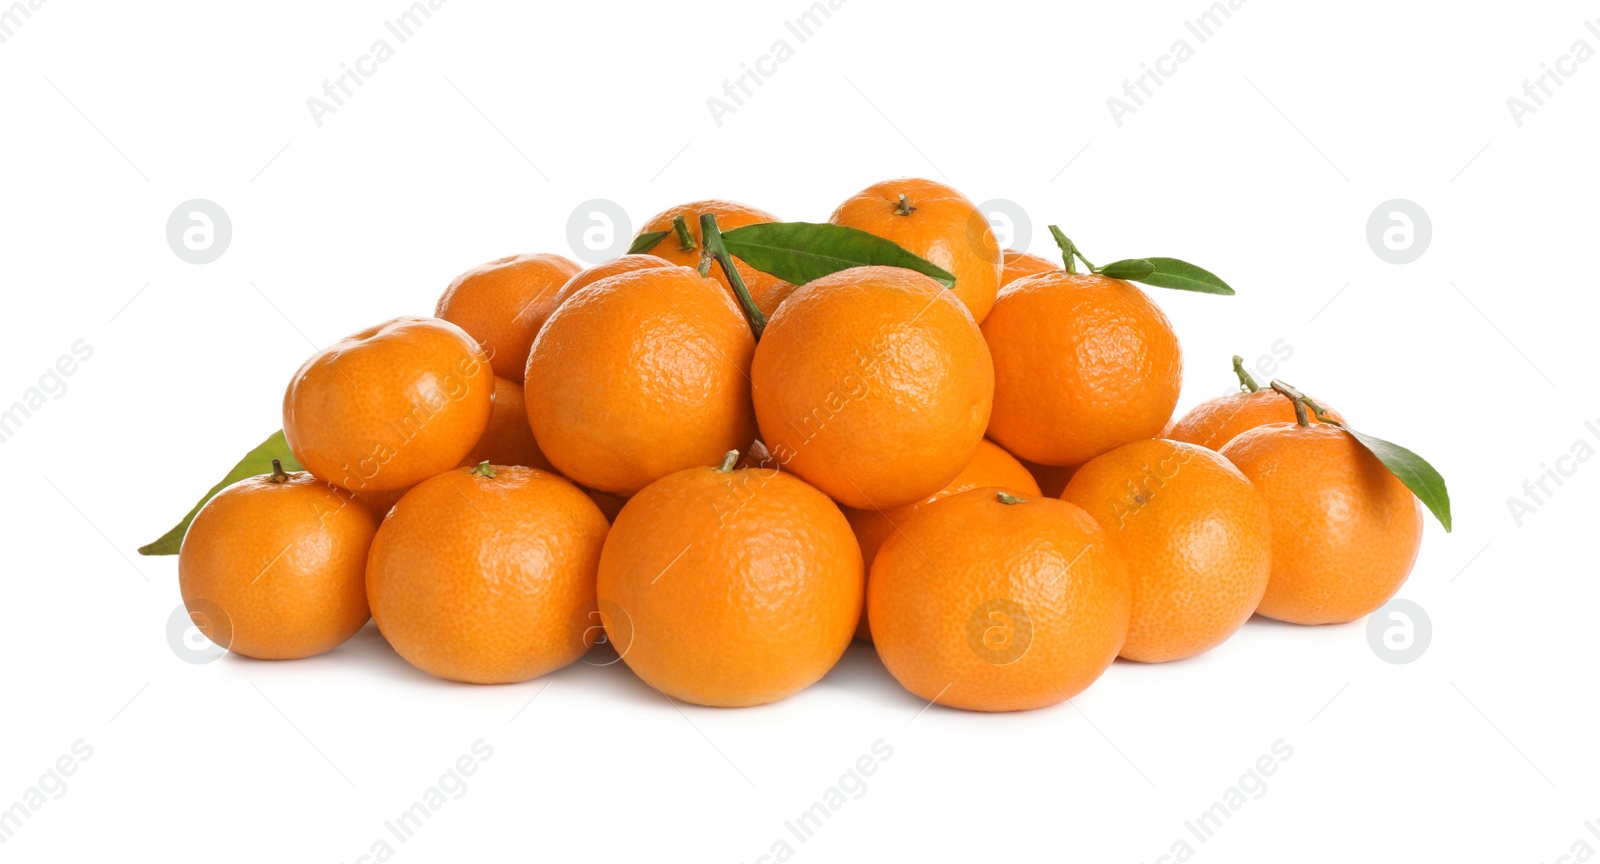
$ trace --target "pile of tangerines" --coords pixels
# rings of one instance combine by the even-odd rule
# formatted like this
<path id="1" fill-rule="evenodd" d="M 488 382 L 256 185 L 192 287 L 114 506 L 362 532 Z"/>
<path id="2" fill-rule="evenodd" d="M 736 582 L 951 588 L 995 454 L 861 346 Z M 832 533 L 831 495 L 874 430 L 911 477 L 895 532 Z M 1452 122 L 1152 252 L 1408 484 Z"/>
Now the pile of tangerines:
<path id="1" fill-rule="evenodd" d="M 755 208 L 718 200 L 693 202 L 654 217 L 625 256 L 588 268 L 551 253 L 505 257 L 464 273 L 444 290 L 433 317 L 396 317 L 315 353 L 292 377 L 283 400 L 283 434 L 268 471 L 228 485 L 199 506 L 181 539 L 179 587 L 196 624 L 211 640 L 249 658 L 298 659 L 334 649 L 371 619 L 402 658 L 438 678 L 477 683 L 524 682 L 568 665 L 604 639 L 640 679 L 671 697 L 709 706 L 747 706 L 782 700 L 822 678 L 855 638 L 872 642 L 891 675 L 922 699 L 995 712 L 1048 706 L 1081 692 L 1119 656 L 1146 663 L 1186 659 L 1219 645 L 1255 614 L 1304 625 L 1351 621 L 1379 608 L 1407 578 L 1421 546 L 1423 503 L 1450 525 L 1443 480 L 1414 453 L 1352 429 L 1339 414 L 1278 380 L 1260 388 L 1234 359 L 1242 388 L 1173 420 L 1182 375 L 1181 349 L 1167 318 L 1139 283 L 1231 295 L 1217 276 L 1174 258 L 1128 259 L 1097 268 L 1055 227 L 1061 262 L 1001 249 L 982 215 L 955 189 L 923 179 L 879 183 L 846 200 L 826 223 L 784 223 Z"/>

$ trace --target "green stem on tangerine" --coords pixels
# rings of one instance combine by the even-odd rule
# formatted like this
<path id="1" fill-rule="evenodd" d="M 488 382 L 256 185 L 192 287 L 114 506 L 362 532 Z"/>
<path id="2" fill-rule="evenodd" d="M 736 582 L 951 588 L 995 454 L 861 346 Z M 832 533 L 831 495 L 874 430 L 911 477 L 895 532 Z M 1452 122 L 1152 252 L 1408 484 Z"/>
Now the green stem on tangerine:
<path id="1" fill-rule="evenodd" d="M 268 478 L 269 482 L 276 483 L 282 483 L 289 479 L 289 475 L 283 469 L 280 458 L 273 458 L 271 461 L 272 470 Z"/>
<path id="2" fill-rule="evenodd" d="M 744 311 L 754 336 L 759 341 L 767 323 L 767 318 L 756 305 L 747 287 L 735 266 L 731 255 L 727 250 L 713 213 L 707 213 L 700 215 L 700 224 L 705 252 L 715 259 L 727 279 Z M 709 264 L 702 255 L 702 274 L 709 271 Z"/>
<path id="3" fill-rule="evenodd" d="M 1275 378 L 1271 382 L 1272 389 L 1292 400 L 1296 408 L 1297 423 L 1301 426 L 1309 426 L 1308 408 L 1319 422 L 1337 427 L 1346 431 L 1350 431 L 1349 427 L 1327 413 L 1325 409 L 1312 399 L 1285 382 Z"/>
<path id="4" fill-rule="evenodd" d="M 1068 238 L 1056 225 L 1050 225 L 1049 229 L 1062 253 L 1065 264 L 1065 272 L 1072 274 L 1077 273 L 1076 262 L 1080 261 L 1092 272 L 1098 270 L 1081 252 L 1073 241 Z"/>
<path id="5" fill-rule="evenodd" d="M 995 496 L 1000 503 L 1008 505 L 1023 503 L 1029 499 L 1015 496 L 1003 491 L 998 491 Z"/>
<path id="6" fill-rule="evenodd" d="M 1232 359 L 1233 369 L 1238 378 L 1242 391 L 1253 393 L 1261 389 L 1259 385 L 1244 367 L 1243 358 L 1239 355 L 1234 355 Z"/>
<path id="7" fill-rule="evenodd" d="M 489 460 L 484 460 L 477 465 L 469 469 L 469 474 L 490 478 L 494 478 L 497 473 L 491 464 Z"/>
<path id="8" fill-rule="evenodd" d="M 1333 418 L 1319 405 L 1309 397 L 1303 396 L 1301 400 L 1312 412 L 1320 422 L 1336 426 L 1348 430 L 1344 424 Z"/>
<path id="9" fill-rule="evenodd" d="M 739 451 L 736 449 L 727 452 L 720 466 L 717 470 L 722 473 L 727 473 L 731 471 L 738 462 L 740 455 Z"/>
<path id="10" fill-rule="evenodd" d="M 679 247 L 681 251 L 688 251 L 696 248 L 696 243 L 689 231 L 685 221 L 682 215 L 675 215 L 672 221 L 673 228 L 679 243 Z"/>
<path id="11" fill-rule="evenodd" d="M 895 213 L 900 216 L 908 216 L 918 208 L 910 204 L 906 194 L 902 193 L 897 196 L 899 197 L 895 206 Z"/>
<path id="12" fill-rule="evenodd" d="M 1336 426 L 1349 432 L 1350 428 L 1330 416 L 1317 401 L 1275 377 L 1272 381 L 1272 388 L 1294 401 L 1294 421 L 1303 426 L 1310 426 L 1310 419 L 1306 415 L 1306 410 L 1310 407 L 1310 413 L 1317 414 L 1317 422 L 1325 422 L 1330 426 Z"/>
<path id="13" fill-rule="evenodd" d="M 1307 413 L 1307 408 L 1304 402 L 1305 398 L 1303 394 L 1291 385 L 1275 378 L 1270 383 L 1271 389 L 1290 399 L 1295 408 L 1297 424 L 1301 427 L 1309 427 L 1309 421 Z"/>

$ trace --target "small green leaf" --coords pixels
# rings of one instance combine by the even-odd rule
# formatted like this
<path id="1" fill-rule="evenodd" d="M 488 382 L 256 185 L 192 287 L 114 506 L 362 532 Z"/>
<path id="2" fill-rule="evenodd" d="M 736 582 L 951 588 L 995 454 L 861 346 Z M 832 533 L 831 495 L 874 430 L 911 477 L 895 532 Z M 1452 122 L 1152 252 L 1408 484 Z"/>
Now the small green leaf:
<path id="1" fill-rule="evenodd" d="M 282 430 L 275 432 L 259 445 L 247 453 L 226 475 L 223 479 L 210 489 L 179 523 L 160 538 L 138 549 L 139 554 L 150 556 L 177 554 L 180 550 L 185 533 L 197 513 L 215 495 L 230 485 L 248 477 L 270 473 L 272 469 L 271 460 L 278 458 L 286 471 L 303 470 L 286 443 Z"/>
<path id="2" fill-rule="evenodd" d="M 1146 279 L 1154 273 L 1155 267 L 1151 262 L 1145 259 L 1125 259 L 1108 264 L 1095 272 L 1113 278 L 1136 281 Z"/>
<path id="3" fill-rule="evenodd" d="M 1098 270 L 1105 275 L 1116 276 L 1110 269 L 1136 262 L 1143 262 L 1151 266 L 1151 272 L 1141 276 L 1117 276 L 1157 287 L 1221 295 L 1235 295 L 1234 290 L 1216 275 L 1195 265 L 1177 259 L 1165 257 L 1150 257 L 1116 262 Z"/>
<path id="4" fill-rule="evenodd" d="M 1448 534 L 1452 529 L 1452 520 L 1448 493 L 1444 479 L 1435 468 L 1420 456 L 1406 448 L 1354 430 L 1346 426 L 1345 430 L 1382 462 L 1386 468 L 1405 484 L 1439 521 Z"/>
<path id="5" fill-rule="evenodd" d="M 786 222 L 750 225 L 730 230 L 721 235 L 728 252 L 756 269 L 797 285 L 852 267 L 874 265 L 902 267 L 927 275 L 949 288 L 954 287 L 954 275 L 888 240 L 858 229 L 827 223 Z"/>
<path id="6" fill-rule="evenodd" d="M 663 230 L 640 234 L 635 238 L 627 250 L 627 254 L 640 254 L 649 253 L 665 238 L 670 234 L 671 230 Z"/>

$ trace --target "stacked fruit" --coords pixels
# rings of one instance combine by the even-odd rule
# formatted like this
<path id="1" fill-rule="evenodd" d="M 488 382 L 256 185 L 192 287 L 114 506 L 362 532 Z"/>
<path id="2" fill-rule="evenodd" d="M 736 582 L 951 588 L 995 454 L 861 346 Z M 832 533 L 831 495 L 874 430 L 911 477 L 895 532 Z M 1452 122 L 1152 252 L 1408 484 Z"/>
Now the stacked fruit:
<path id="1" fill-rule="evenodd" d="M 711 706 L 752 706 L 789 697 L 825 676 L 854 638 L 871 641 L 893 677 L 921 698 L 971 710 L 1018 710 L 1053 704 L 1082 691 L 1119 656 L 1150 663 L 1185 659 L 1220 645 L 1254 613 L 1301 624 L 1351 621 L 1373 611 L 1399 589 L 1419 551 L 1424 503 L 1449 527 L 1448 499 L 1440 476 L 1414 453 L 1351 429 L 1341 416 L 1280 381 L 1263 390 L 1237 364 L 1242 392 L 1204 403 L 1170 426 L 1183 372 L 1179 342 L 1156 302 L 1132 283 L 1226 295 L 1233 290 L 1209 271 L 1172 258 L 1131 258 L 1096 267 L 1055 227 L 1063 264 L 1000 249 L 982 215 L 956 190 L 925 180 L 893 180 L 862 190 L 821 224 L 781 222 L 759 210 L 723 201 L 696 201 L 653 218 L 623 257 L 586 269 L 554 254 L 506 257 L 465 273 L 444 291 L 433 318 L 396 318 L 319 351 L 293 375 L 283 401 L 284 429 L 253 452 L 149 554 L 179 550 L 180 592 L 202 633 L 239 654 L 270 659 L 302 658 L 337 647 L 371 619 L 400 656 L 434 676 L 476 683 L 524 682 L 575 661 L 603 636 L 638 677 L 673 698 Z"/>

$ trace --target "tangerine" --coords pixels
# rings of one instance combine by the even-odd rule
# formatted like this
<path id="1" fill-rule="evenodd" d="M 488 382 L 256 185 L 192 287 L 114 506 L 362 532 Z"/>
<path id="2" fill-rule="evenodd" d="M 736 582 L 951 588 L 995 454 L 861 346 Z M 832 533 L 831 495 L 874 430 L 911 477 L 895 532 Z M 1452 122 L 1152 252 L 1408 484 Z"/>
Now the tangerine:
<path id="1" fill-rule="evenodd" d="M 763 441 L 780 463 L 846 506 L 862 509 L 887 509 L 917 501 L 942 489 L 970 462 L 988 424 L 994 373 L 981 332 L 951 292 L 927 276 L 900 267 L 868 266 L 839 271 L 801 286 L 774 312 L 757 346 L 751 369 L 755 410 Z"/>
<path id="2" fill-rule="evenodd" d="M 521 384 L 528 352 L 534 337 L 555 306 L 560 288 L 581 269 L 576 262 L 555 254 L 524 254 L 497 259 L 468 271 L 455 279 L 445 290 L 437 302 L 435 316 L 458 325 L 476 340 L 489 357 L 496 376 Z"/>
<path id="3" fill-rule="evenodd" d="M 353 501 L 350 493 L 304 472 L 284 472 L 278 460 L 273 460 L 273 473 L 242 479 L 213 496 L 197 513 L 182 541 L 178 564 L 180 593 L 195 625 L 211 641 L 235 653 L 259 659 L 298 659 L 326 652 L 345 642 L 365 624 L 369 617 L 364 577 L 369 545 L 376 529 L 373 514 Z"/>
<path id="4" fill-rule="evenodd" d="M 591 284 L 574 293 L 552 315 L 536 339 L 528 361 L 525 394 L 529 422 L 540 449 L 561 474 L 586 487 L 625 497 L 668 474 L 696 465 L 716 465 L 728 450 L 745 447 L 756 436 L 749 374 L 756 342 L 744 317 L 728 292 L 690 268 L 674 266 L 621 273 Z"/>
<path id="5" fill-rule="evenodd" d="M 1342 623 L 1366 616 L 1392 598 L 1409 575 L 1420 549 L 1423 517 L 1419 500 L 1382 462 L 1343 428 L 1326 423 L 1262 425 L 1238 435 L 1220 450 L 1258 489 L 1270 506 L 1272 533 L 1271 575 L 1256 612 L 1267 617 L 1298 624 Z"/>
<path id="6" fill-rule="evenodd" d="M 1054 704 L 1080 693 L 1109 667 L 1122 647 L 1129 623 L 1130 589 L 1126 568 L 1101 527 L 1081 508 L 1058 499 L 1014 495 L 991 488 L 968 490 L 925 506 L 884 543 L 875 560 L 868 586 L 868 605 L 876 648 L 887 669 L 907 690 L 932 703 L 979 711 L 1025 710 Z"/>
<path id="7" fill-rule="evenodd" d="M 508 683 L 530 680 L 572 663 L 592 645 L 599 633 L 594 587 L 599 555 L 610 525 L 595 504 L 573 484 L 548 472 L 517 466 L 456 469 L 420 483 L 398 502 L 373 538 L 365 583 L 375 623 L 394 649 L 412 665 L 436 677 L 471 683 Z"/>
<path id="8" fill-rule="evenodd" d="M 1121 446 L 1086 463 L 1076 471 L 1061 497 L 1085 509 L 1102 526 L 1127 565 L 1132 587 L 1132 613 L 1122 656 L 1142 662 L 1162 662 L 1195 656 L 1222 643 L 1250 618 L 1266 589 L 1272 566 L 1272 534 L 1267 502 L 1244 475 L 1216 452 L 1191 444 L 1161 439 L 1150 439 Z"/>
<path id="9" fill-rule="evenodd" d="M 724 707 L 757 705 L 781 700 L 813 684 L 833 667 L 851 641 L 863 600 L 863 571 L 860 552 L 849 525 L 832 500 L 794 476 L 771 469 L 733 469 L 738 454 L 730 452 L 720 468 L 697 467 L 671 474 L 646 487 L 623 506 L 605 543 L 600 562 L 597 592 L 607 634 L 624 662 L 645 682 L 668 696 L 701 705 Z"/>
<path id="10" fill-rule="evenodd" d="M 994 303 L 1002 271 L 1001 251 L 988 220 L 964 195 L 947 185 L 926 179 L 906 178 L 880 182 L 864 189 L 842 203 L 829 218 L 832 223 L 863 230 L 888 240 L 955 275 L 954 293 L 978 324 L 984 321 Z"/>
<path id="11" fill-rule="evenodd" d="M 470 335 L 453 323 L 434 318 L 400 317 L 349 336 L 312 356 L 292 377 L 283 399 L 283 428 L 287 444 L 301 465 L 322 479 L 362 493 L 404 489 L 458 465 L 481 437 L 491 415 L 494 383 L 489 360 Z"/>
<path id="12" fill-rule="evenodd" d="M 1168 319 L 1143 291 L 1128 282 L 1096 274 L 1056 270 L 1018 279 L 1002 289 L 982 329 L 994 362 L 996 386 L 988 436 L 1021 459 L 1045 465 L 1076 466 L 1121 445 L 1160 434 L 1172 414 L 1181 389 L 1182 351 Z"/>
<path id="13" fill-rule="evenodd" d="M 1011 492 L 1037 496 L 1041 492 L 1033 477 L 1021 463 L 997 445 L 985 439 L 981 441 L 968 465 L 945 487 L 922 500 L 883 511 L 843 508 L 861 548 L 864 566 L 869 574 L 877 552 L 888 537 L 893 534 L 922 507 L 949 496 L 975 488 L 996 487 Z M 864 612 L 857 627 L 856 638 L 871 642 L 869 619 Z"/>
<path id="14" fill-rule="evenodd" d="M 648 220 L 640 230 L 640 234 L 667 230 L 668 234 L 650 252 L 675 264 L 697 268 L 702 255 L 703 243 L 700 228 L 700 215 L 713 213 L 720 231 L 724 232 L 751 225 L 778 222 L 777 217 L 763 210 L 736 202 L 719 199 L 706 199 L 667 209 Z M 770 315 L 794 286 L 777 277 L 754 268 L 738 258 L 733 258 L 735 267 L 756 305 L 766 315 Z M 735 298 L 734 289 L 720 268 L 712 267 L 709 275 L 721 284 L 731 298 Z M 681 217 L 686 235 L 679 234 L 675 222 Z"/>

